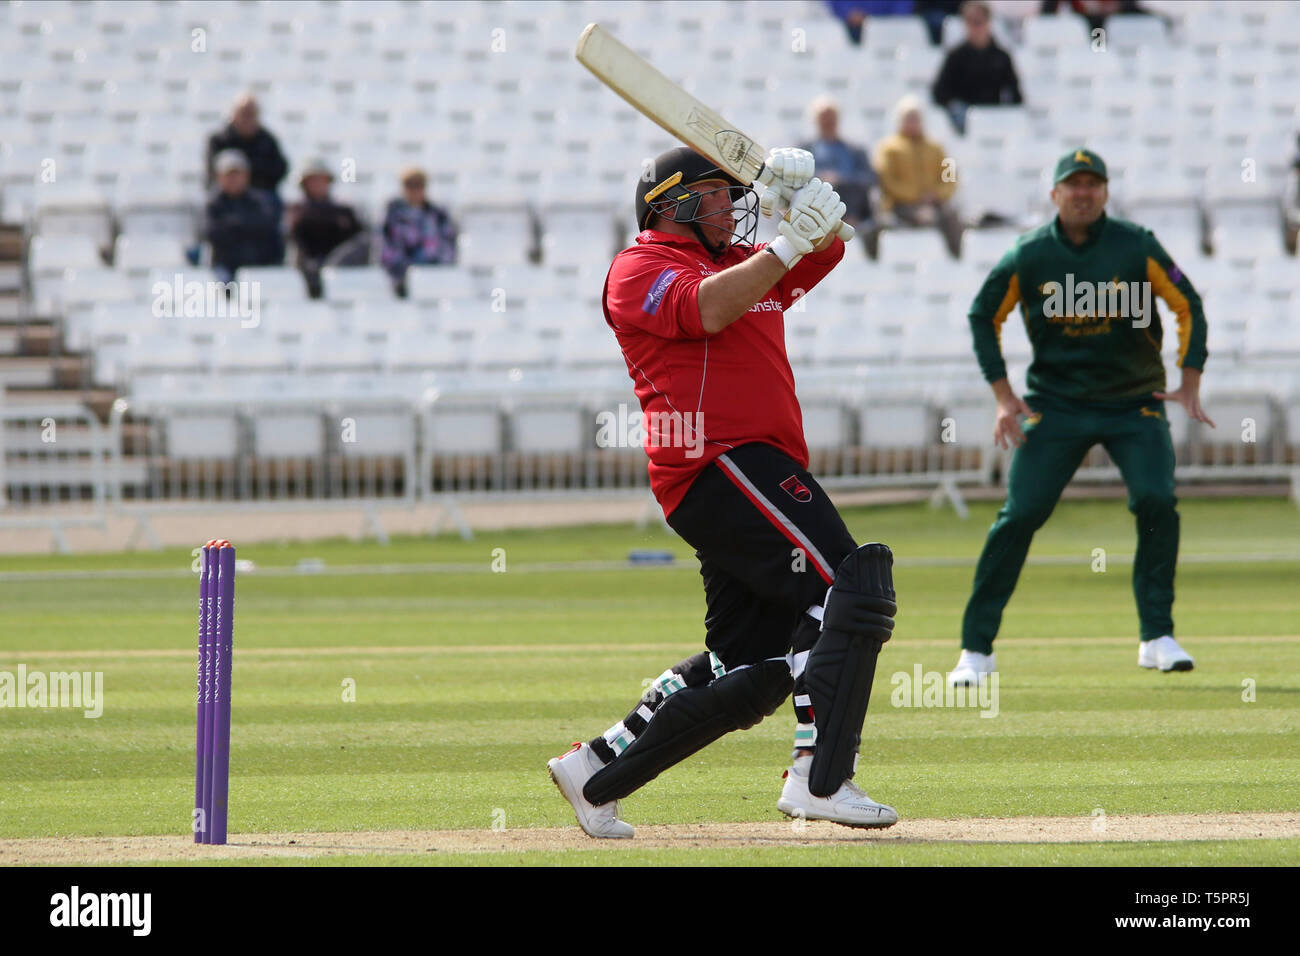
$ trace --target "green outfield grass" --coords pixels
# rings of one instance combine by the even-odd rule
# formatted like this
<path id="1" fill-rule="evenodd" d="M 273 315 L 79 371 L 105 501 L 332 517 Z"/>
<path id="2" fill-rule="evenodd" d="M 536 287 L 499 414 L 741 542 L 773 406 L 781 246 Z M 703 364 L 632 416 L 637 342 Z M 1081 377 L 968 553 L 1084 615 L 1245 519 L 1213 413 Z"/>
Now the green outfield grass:
<path id="1" fill-rule="evenodd" d="M 703 591 L 690 548 L 664 531 L 621 526 L 484 534 L 475 539 L 396 537 L 390 546 L 342 541 L 241 547 L 258 568 L 237 578 L 230 832 L 328 831 L 571 826 L 573 814 L 548 781 L 544 760 L 623 717 L 648 679 L 702 646 Z M 1185 501 L 1176 616 L 1179 638 L 1198 660 L 1192 674 L 1160 675 L 1137 668 L 1137 622 L 1129 582 L 1133 521 L 1121 502 L 1064 502 L 1037 540 L 997 645 L 1001 679 L 998 712 L 892 706 L 893 674 L 950 669 L 975 557 L 997 506 L 976 504 L 968 521 L 920 506 L 849 510 L 845 518 L 858 540 L 883 540 L 895 550 L 899 626 L 879 665 L 858 780 L 907 819 L 954 818 L 1296 810 L 1300 796 L 1300 511 L 1281 500 Z M 184 833 L 192 804 L 197 583 L 188 550 L 116 555 L 0 558 L 0 671 L 102 670 L 106 704 L 98 720 L 67 710 L 0 709 L 0 838 Z M 649 849 L 358 856 L 280 862 L 394 863 L 1057 864 L 1285 864 L 1300 860 L 1300 839 L 1163 843 L 770 845 L 704 850 Z M 794 722 L 788 705 L 754 730 L 726 738 L 623 803 L 633 824 L 772 821 Z M 623 564 L 630 548 L 670 548 L 679 558 L 673 567 L 635 568 Z M 291 573 L 302 558 L 323 559 L 328 574 Z M 506 573 L 490 570 L 496 548 L 505 548 Z M 1093 571 L 1095 548 L 1106 549 L 1107 571 Z M 348 680 L 355 682 L 356 702 L 342 700 Z"/>

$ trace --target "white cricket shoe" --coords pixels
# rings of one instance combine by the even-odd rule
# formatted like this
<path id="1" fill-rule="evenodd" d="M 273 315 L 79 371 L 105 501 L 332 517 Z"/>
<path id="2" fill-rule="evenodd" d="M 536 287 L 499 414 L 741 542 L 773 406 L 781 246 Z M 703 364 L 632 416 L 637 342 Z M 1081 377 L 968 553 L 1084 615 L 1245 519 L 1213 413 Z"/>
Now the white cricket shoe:
<path id="1" fill-rule="evenodd" d="M 589 836 L 597 838 L 632 838 L 636 832 L 632 826 L 618 818 L 619 805 L 618 800 L 595 806 L 583 797 L 583 786 L 602 766 L 587 742 L 575 742 L 571 750 L 564 754 L 549 760 L 547 765 L 552 779 L 564 797 L 574 808 L 579 824 Z"/>
<path id="2" fill-rule="evenodd" d="M 808 788 L 808 778 L 812 757 L 805 755 L 795 759 L 792 767 L 785 772 L 785 782 L 777 806 L 782 813 L 793 818 L 809 820 L 824 820 L 854 828 L 887 828 L 898 822 L 898 815 L 894 809 L 874 801 L 848 778 L 837 791 L 829 797 L 818 797 L 811 794 Z"/>
<path id="3" fill-rule="evenodd" d="M 1140 667 L 1150 669 L 1158 669 L 1163 672 L 1180 671 L 1191 671 L 1194 667 L 1194 659 L 1185 652 L 1172 636 L 1167 635 L 1148 641 L 1140 642 L 1139 658 L 1138 662 Z"/>
<path id="4" fill-rule="evenodd" d="M 987 675 L 996 670 L 994 653 L 986 655 L 963 648 L 956 667 L 948 676 L 948 681 L 951 686 L 967 686 L 981 684 L 987 679 Z"/>

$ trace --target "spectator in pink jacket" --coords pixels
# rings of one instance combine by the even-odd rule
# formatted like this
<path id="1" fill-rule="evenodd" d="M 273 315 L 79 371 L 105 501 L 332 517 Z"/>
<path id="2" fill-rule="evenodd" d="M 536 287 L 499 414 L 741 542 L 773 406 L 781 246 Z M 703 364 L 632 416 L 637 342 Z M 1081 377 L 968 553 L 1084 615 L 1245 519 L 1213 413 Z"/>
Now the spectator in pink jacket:
<path id="1" fill-rule="evenodd" d="M 381 261 L 391 276 L 398 296 L 405 296 L 405 272 L 412 264 L 452 264 L 456 258 L 457 229 L 449 214 L 442 208 L 431 203 L 426 196 L 427 179 L 423 171 L 415 167 L 409 167 L 401 172 L 402 196 L 389 202 L 385 215 Z"/>

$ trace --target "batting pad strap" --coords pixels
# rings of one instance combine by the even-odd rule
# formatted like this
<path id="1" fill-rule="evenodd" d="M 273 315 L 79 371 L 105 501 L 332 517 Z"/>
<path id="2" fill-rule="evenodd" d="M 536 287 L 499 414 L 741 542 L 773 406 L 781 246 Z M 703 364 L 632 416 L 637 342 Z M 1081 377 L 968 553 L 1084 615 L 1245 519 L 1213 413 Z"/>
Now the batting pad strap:
<path id="1" fill-rule="evenodd" d="M 658 692 L 660 696 L 665 698 L 684 689 L 686 685 L 685 679 L 679 674 L 670 669 L 664 672 L 651 683 L 651 690 Z"/>
<path id="2" fill-rule="evenodd" d="M 820 622 L 824 619 L 824 607 L 821 605 L 810 605 L 808 609 L 805 612 L 808 616 Z"/>
<path id="3" fill-rule="evenodd" d="M 802 675 L 806 667 L 811 650 L 805 650 L 800 652 L 787 655 L 785 659 L 790 669 L 791 676 L 797 679 Z"/>
<path id="4" fill-rule="evenodd" d="M 718 657 L 714 652 L 710 651 L 708 655 L 709 665 L 714 679 L 720 678 L 728 672 Z"/>
<path id="5" fill-rule="evenodd" d="M 616 756 L 622 753 L 636 738 L 621 720 L 602 735 L 604 739 Z"/>

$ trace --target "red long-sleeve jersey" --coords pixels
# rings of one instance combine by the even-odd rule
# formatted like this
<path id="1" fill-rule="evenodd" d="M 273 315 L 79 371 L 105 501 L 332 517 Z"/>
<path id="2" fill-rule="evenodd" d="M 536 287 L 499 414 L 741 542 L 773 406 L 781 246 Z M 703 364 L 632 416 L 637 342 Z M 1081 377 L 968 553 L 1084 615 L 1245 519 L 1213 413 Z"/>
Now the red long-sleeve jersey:
<path id="1" fill-rule="evenodd" d="M 746 315 L 715 335 L 704 332 L 696 293 L 702 280 L 760 253 L 766 246 L 733 246 L 716 262 L 697 240 L 648 229 L 637 236 L 634 245 L 616 255 L 606 280 L 603 301 L 605 318 L 618 338 L 641 408 L 651 487 L 666 516 L 678 506 L 694 478 L 717 456 L 746 443 L 763 442 L 776 447 L 807 468 L 808 454 L 793 377 L 785 347 L 783 311 L 814 286 L 844 257 L 844 243 L 837 239 L 822 252 L 805 255 Z"/>

